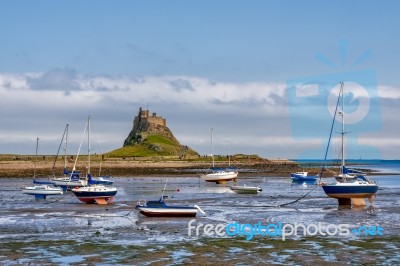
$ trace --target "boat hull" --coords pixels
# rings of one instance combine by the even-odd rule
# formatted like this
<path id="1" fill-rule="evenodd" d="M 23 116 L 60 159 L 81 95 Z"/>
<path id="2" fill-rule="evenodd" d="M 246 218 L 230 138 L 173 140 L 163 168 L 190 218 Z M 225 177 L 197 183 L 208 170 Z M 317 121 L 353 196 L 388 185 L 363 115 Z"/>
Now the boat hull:
<path id="1" fill-rule="evenodd" d="M 343 185 L 334 184 L 330 185 L 322 185 L 322 187 L 324 191 L 329 197 L 338 199 L 343 198 L 351 199 L 352 198 L 368 198 L 374 195 L 378 190 L 378 186 L 374 184 L 356 185 Z"/>
<path id="2" fill-rule="evenodd" d="M 262 190 L 261 188 L 257 187 L 238 186 L 233 186 L 229 188 L 234 192 L 238 194 L 257 194 L 261 192 Z"/>
<path id="3" fill-rule="evenodd" d="M 64 188 L 81 187 L 82 187 L 88 184 L 87 183 L 85 180 L 79 180 L 73 181 L 75 180 L 52 179 L 52 182 L 53 180 L 55 186 L 58 186 Z"/>
<path id="4" fill-rule="evenodd" d="M 102 180 L 92 179 L 91 184 L 95 184 L 108 185 L 113 185 L 114 181 L 106 180 Z"/>
<path id="5" fill-rule="evenodd" d="M 237 172 L 216 172 L 218 173 L 213 173 L 207 174 L 200 176 L 202 177 L 204 181 L 209 182 L 223 183 L 226 182 L 233 180 L 234 180 L 237 178 L 238 174 Z"/>
<path id="6" fill-rule="evenodd" d="M 296 172 L 291 174 L 291 179 L 296 182 L 311 181 L 316 181 L 318 178 L 318 176 L 308 176 L 308 172 Z"/>
<path id="7" fill-rule="evenodd" d="M 172 207 L 159 208 L 145 207 L 137 207 L 140 213 L 148 217 L 195 217 L 196 215 L 198 210 L 195 208 L 190 207 L 186 208 L 184 207 L 180 208 Z"/>
<path id="8" fill-rule="evenodd" d="M 100 187 L 90 187 L 78 188 L 72 189 L 72 191 L 75 195 L 81 202 L 90 203 L 94 203 L 103 204 L 112 203 L 114 200 L 114 198 L 117 193 L 117 189 L 115 188 L 106 188 L 102 186 Z"/>
<path id="9" fill-rule="evenodd" d="M 43 189 L 37 190 L 39 189 L 32 189 L 26 188 L 22 190 L 22 193 L 30 195 L 59 195 L 63 194 L 62 190 L 52 189 L 51 190 Z"/>
<path id="10" fill-rule="evenodd" d="M 48 180 L 38 180 L 34 179 L 33 182 L 34 184 L 43 185 L 54 185 L 54 181 Z"/>
<path id="11" fill-rule="evenodd" d="M 296 182 L 311 181 L 316 181 L 318 178 L 318 176 L 293 176 L 291 177 L 292 181 Z"/>
<path id="12" fill-rule="evenodd" d="M 47 185 L 38 185 L 40 186 L 26 187 L 22 190 L 22 193 L 29 195 L 33 195 L 37 200 L 44 199 L 46 199 L 47 196 L 54 195 L 59 195 L 63 194 L 63 191 L 62 190 L 58 188 L 54 188 L 50 187 Z"/>

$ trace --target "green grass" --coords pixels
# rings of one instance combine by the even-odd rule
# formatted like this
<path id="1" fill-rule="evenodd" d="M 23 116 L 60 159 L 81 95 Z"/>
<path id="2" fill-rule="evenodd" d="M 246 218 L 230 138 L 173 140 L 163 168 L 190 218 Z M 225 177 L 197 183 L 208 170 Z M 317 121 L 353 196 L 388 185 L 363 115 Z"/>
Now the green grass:
<path id="1" fill-rule="evenodd" d="M 162 144 L 174 146 L 180 148 L 180 145 L 177 143 L 163 136 L 157 135 L 151 135 L 147 137 L 146 137 L 143 143 L 150 144 Z"/>
<path id="2" fill-rule="evenodd" d="M 135 156 L 142 157 L 155 156 L 160 155 L 156 152 L 151 150 L 150 151 L 147 145 L 139 144 L 135 144 L 137 145 L 128 146 L 124 147 L 111 151 L 106 155 L 109 157 L 126 157 Z"/>
<path id="3" fill-rule="evenodd" d="M 109 157 L 139 157 L 162 156 L 171 156 L 178 155 L 182 149 L 181 144 L 161 135 L 148 135 L 142 143 L 124 147 L 114 150 L 106 154 Z M 193 150 L 189 150 L 186 154 L 194 155 L 196 154 Z"/>

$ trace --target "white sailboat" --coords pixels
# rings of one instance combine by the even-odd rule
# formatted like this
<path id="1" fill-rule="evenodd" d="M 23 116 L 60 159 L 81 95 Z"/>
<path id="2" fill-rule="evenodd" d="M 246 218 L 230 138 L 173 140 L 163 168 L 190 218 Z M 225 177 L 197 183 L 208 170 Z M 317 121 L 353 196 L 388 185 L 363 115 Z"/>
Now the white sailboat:
<path id="1" fill-rule="evenodd" d="M 135 208 L 142 214 L 148 217 L 195 217 L 199 211 L 200 212 L 205 215 L 205 213 L 200 207 L 196 205 L 190 206 L 185 206 L 167 205 L 164 200 L 164 192 L 166 191 L 166 187 L 168 180 L 167 178 L 161 197 L 158 201 L 153 201 L 139 200 Z"/>
<path id="2" fill-rule="evenodd" d="M 76 187 L 71 190 L 79 200 L 86 203 L 90 203 L 105 204 L 112 203 L 117 192 L 117 187 L 105 186 L 101 184 L 93 184 L 92 182 L 91 171 L 90 164 L 91 166 L 90 155 L 91 148 L 90 143 L 90 117 L 89 115 L 85 130 L 85 132 L 87 127 L 88 134 L 87 136 L 88 138 L 88 167 L 87 171 L 86 184 L 83 186 Z M 74 167 L 75 170 L 75 164 Z"/>
<path id="3" fill-rule="evenodd" d="M 37 185 L 25 187 L 22 189 L 22 193 L 35 196 L 35 199 L 46 199 L 46 196 L 51 195 L 58 195 L 63 194 L 62 190 L 59 188 L 50 187 L 50 186 L 44 184 L 42 185 Z M 38 150 L 39 138 L 37 138 L 36 143 L 36 152 L 34 170 L 34 181 L 36 178 L 36 160 L 38 152 Z"/>
<path id="4" fill-rule="evenodd" d="M 68 132 L 69 124 L 66 124 L 66 125 L 57 154 L 52 168 L 53 178 L 51 178 L 51 182 L 56 186 L 62 187 L 65 191 L 68 188 L 75 186 L 82 186 L 82 182 L 78 179 L 80 179 L 80 172 L 78 171 L 69 171 L 67 168 L 67 159 L 68 137 Z M 55 166 L 58 155 L 60 151 L 61 146 L 64 141 L 64 166 L 63 175 L 65 176 L 60 177 L 56 177 L 55 174 Z"/>
<path id="5" fill-rule="evenodd" d="M 214 182 L 218 184 L 223 184 L 227 182 L 232 180 L 236 181 L 237 175 L 238 177 L 238 172 L 231 169 L 215 168 L 215 164 L 213 152 L 213 127 L 211 130 L 211 149 L 212 165 L 212 169 L 211 167 L 212 172 L 201 175 L 204 181 L 209 182 Z"/>
<path id="6" fill-rule="evenodd" d="M 65 191 L 74 187 L 81 187 L 87 185 L 87 181 L 84 179 L 80 178 L 80 172 L 76 171 L 76 165 L 80 150 L 83 141 L 83 137 L 82 139 L 79 148 L 78 153 L 75 159 L 74 165 L 72 171 L 68 171 L 66 167 L 67 144 L 68 132 L 68 127 L 69 125 L 67 123 L 61 142 L 63 141 L 65 135 L 64 157 L 64 177 L 54 177 L 50 180 L 53 181 L 55 186 L 61 187 Z M 85 129 L 84 134 L 86 131 L 86 126 Z M 53 169 L 53 173 L 54 175 L 54 171 Z M 53 168 L 54 170 L 54 165 Z"/>
<path id="7" fill-rule="evenodd" d="M 334 113 L 341 115 L 342 130 L 341 134 L 342 148 L 342 164 L 340 174 L 336 178 L 336 183 L 330 184 L 322 183 L 320 184 L 327 196 L 338 199 L 339 206 L 362 206 L 366 205 L 364 199 L 367 198 L 372 202 L 378 189 L 378 185 L 370 180 L 366 179 L 366 177 L 360 173 L 350 173 L 353 171 L 345 167 L 345 155 L 344 136 L 346 133 L 344 130 L 344 82 L 341 82 L 341 85 L 338 99 L 336 109 L 337 110 L 340 98 L 342 101 L 341 111 Z M 325 161 L 329 147 L 330 139 L 329 139 L 325 156 Z M 332 123 L 331 134 L 332 134 L 333 125 Z M 335 122 L 335 116 L 332 121 Z"/>

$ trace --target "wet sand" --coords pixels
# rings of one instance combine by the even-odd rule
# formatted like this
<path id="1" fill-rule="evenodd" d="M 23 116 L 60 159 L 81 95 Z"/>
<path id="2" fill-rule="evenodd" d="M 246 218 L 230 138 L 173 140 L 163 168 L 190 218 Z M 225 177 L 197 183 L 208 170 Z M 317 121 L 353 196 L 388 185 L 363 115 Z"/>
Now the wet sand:
<path id="1" fill-rule="evenodd" d="M 206 212 L 206 216 L 198 215 L 194 224 L 228 224 L 234 222 L 254 224 L 260 221 L 264 223 L 303 223 L 307 225 L 314 223 L 347 224 L 352 228 L 377 225 L 383 227 L 383 236 L 305 236 L 301 235 L 291 236 L 284 241 L 278 237 L 256 235 L 248 242 L 245 236 L 188 236 L 188 224 L 192 218 L 147 218 L 137 212 L 134 208 L 139 199 L 154 200 L 160 198 L 166 177 L 135 177 L 113 178 L 118 191 L 114 204 L 105 206 L 97 205 L 89 205 L 79 202 L 73 194 L 49 197 L 44 201 L 34 201 L 33 196 L 23 195 L 19 189 L 32 183 L 27 178 L 14 178 L 0 179 L 0 203 L 1 207 L 0 228 L 0 260 L 7 265 L 34 264 L 110 264 L 129 265 L 138 264 L 155 265 L 195 263 L 203 265 L 270 264 L 330 265 L 357 264 L 400 264 L 400 239 L 398 235 L 400 214 L 400 188 L 398 180 L 399 176 L 377 176 L 371 178 L 381 183 L 375 203 L 364 208 L 348 210 L 338 210 L 336 200 L 327 198 L 321 188 L 310 185 L 305 189 L 300 185 L 292 183 L 289 178 L 281 176 L 240 177 L 239 184 L 256 185 L 264 190 L 258 195 L 241 195 L 231 192 L 228 185 L 224 186 L 205 182 L 196 177 L 168 178 L 167 190 L 168 204 L 189 205 L 197 204 Z M 296 200 L 312 189 L 310 195 L 295 203 L 282 207 L 280 205 Z"/>

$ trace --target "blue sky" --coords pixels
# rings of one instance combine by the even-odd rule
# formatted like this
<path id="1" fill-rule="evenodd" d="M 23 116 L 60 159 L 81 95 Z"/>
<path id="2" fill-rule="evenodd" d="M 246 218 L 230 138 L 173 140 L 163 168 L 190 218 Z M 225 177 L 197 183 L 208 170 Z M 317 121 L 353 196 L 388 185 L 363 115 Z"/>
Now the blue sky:
<path id="1" fill-rule="evenodd" d="M 169 126 L 181 141 L 202 153 L 209 151 L 208 134 L 211 127 L 215 128 L 216 138 L 220 138 L 220 153 L 226 152 L 228 143 L 232 152 L 257 153 L 264 157 L 297 158 L 305 146 L 291 142 L 293 136 L 286 85 L 288 80 L 370 69 L 374 70 L 380 101 L 381 128 L 372 134 L 365 136 L 364 142 L 374 143 L 380 154 L 354 154 L 355 157 L 399 158 L 397 151 L 400 145 L 396 134 L 399 128 L 394 112 L 398 111 L 400 82 L 397 76 L 400 42 L 398 32 L 400 24 L 398 17 L 399 3 L 395 1 L 138 1 L 0 1 L 0 37 L 0 109 L 2 113 L 0 133 L 0 153 L 31 153 L 36 136 L 42 137 L 42 152 L 54 153 L 65 122 L 75 126 L 76 143 L 86 117 L 90 112 L 98 125 L 105 151 L 118 148 L 129 133 L 132 118 L 140 106 L 146 106 L 166 118 Z M 288 140 L 292 149 L 287 147 Z M 324 127 L 323 134 L 328 135 Z"/>

